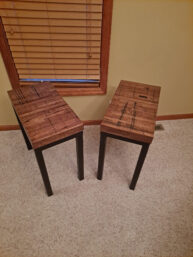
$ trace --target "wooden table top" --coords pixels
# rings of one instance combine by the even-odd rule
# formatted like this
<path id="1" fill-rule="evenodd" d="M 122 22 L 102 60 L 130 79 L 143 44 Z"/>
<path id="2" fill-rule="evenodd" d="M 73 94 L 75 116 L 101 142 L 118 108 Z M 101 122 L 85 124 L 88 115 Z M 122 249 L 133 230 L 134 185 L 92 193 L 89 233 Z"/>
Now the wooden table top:
<path id="1" fill-rule="evenodd" d="M 55 142 L 59 140 L 77 133 L 83 130 L 83 124 L 77 116 L 63 99 L 57 92 L 53 86 L 47 83 L 47 84 L 35 86 L 27 86 L 12 90 L 8 92 L 10 98 L 13 106 L 19 118 L 30 141 L 33 148 L 35 149 L 48 144 Z"/>
<path id="2" fill-rule="evenodd" d="M 101 124 L 101 131 L 134 140 L 147 143 L 151 143 L 154 134 L 156 117 L 157 111 L 160 92 L 160 87 L 140 83 L 125 81 L 121 81 L 108 108 L 103 120 Z"/>

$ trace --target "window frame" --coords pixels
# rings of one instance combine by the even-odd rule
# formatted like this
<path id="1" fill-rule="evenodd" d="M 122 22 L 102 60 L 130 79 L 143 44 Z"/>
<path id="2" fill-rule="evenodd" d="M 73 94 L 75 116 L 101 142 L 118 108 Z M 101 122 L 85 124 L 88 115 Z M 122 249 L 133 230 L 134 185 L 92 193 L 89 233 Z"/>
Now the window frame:
<path id="1" fill-rule="evenodd" d="M 101 95 L 106 94 L 107 90 L 108 67 L 109 61 L 110 44 L 111 28 L 112 16 L 113 0 L 104 0 L 103 5 L 102 21 L 101 42 L 100 70 L 100 79 L 99 86 L 93 85 L 88 87 L 84 86 L 84 83 L 81 85 L 69 83 L 69 88 L 65 82 L 63 87 L 61 83 L 57 87 L 57 82 L 51 82 L 56 88 L 60 95 L 65 96 L 72 96 L 95 95 Z M 16 88 L 22 86 L 33 84 L 39 84 L 42 82 L 23 82 L 19 80 L 19 76 L 15 65 L 9 45 L 6 35 L 1 16 L 0 19 L 0 49 L 5 66 L 12 86 L 12 88 Z"/>

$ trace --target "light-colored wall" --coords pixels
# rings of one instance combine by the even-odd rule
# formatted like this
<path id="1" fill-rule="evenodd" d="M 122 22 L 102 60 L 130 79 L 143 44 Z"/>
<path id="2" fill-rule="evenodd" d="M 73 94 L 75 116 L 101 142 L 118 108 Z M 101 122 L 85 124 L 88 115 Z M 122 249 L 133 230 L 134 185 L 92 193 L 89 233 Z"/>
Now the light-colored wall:
<path id="1" fill-rule="evenodd" d="M 193 113 L 193 13 L 193 0 L 114 0 L 111 41 L 108 81 L 108 91 L 106 95 L 102 96 L 87 96 L 65 97 L 65 99 L 79 116 L 83 120 L 92 120 L 101 119 L 112 95 L 121 79 L 141 82 L 162 86 L 161 96 L 158 114 L 161 115 L 174 114 Z M 16 120 L 13 113 L 6 91 L 11 88 L 10 83 L 1 57 L 0 62 L 0 125 L 16 124 Z"/>

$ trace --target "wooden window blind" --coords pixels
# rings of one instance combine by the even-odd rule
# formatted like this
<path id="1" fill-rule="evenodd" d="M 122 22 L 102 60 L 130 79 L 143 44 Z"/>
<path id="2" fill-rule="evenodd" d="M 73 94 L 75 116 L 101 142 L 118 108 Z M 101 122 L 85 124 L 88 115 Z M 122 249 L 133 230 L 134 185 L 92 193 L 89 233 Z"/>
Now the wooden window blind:
<path id="1" fill-rule="evenodd" d="M 110 30 L 112 10 L 112 0 L 18 0 L 14 1 L 8 0 L 6 1 L 0 1 L 1 30 L 0 35 L 0 45 L 5 64 L 8 70 L 8 74 L 16 77 L 11 79 L 13 87 L 49 81 L 55 85 L 63 95 L 71 95 L 102 94 L 106 92 L 106 88 L 108 64 L 109 52 Z"/>

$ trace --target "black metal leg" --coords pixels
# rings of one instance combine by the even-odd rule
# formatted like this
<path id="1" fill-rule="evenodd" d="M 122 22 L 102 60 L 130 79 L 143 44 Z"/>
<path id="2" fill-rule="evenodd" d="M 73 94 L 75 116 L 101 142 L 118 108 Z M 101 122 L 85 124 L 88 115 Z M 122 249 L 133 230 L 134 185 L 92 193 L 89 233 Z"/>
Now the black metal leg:
<path id="1" fill-rule="evenodd" d="M 28 149 L 29 150 L 33 149 L 32 148 L 31 144 L 23 127 L 18 117 L 16 111 L 15 114 L 19 124 L 21 130 L 25 141 Z"/>
<path id="2" fill-rule="evenodd" d="M 97 179 L 102 180 L 103 172 L 104 163 L 105 155 L 106 139 L 107 137 L 105 133 L 101 132 L 100 137 L 100 145 L 99 152 L 98 167 Z"/>
<path id="3" fill-rule="evenodd" d="M 138 160 L 134 173 L 131 183 L 129 187 L 130 189 L 134 190 L 140 174 L 145 158 L 149 148 L 149 144 L 143 144 Z"/>
<path id="4" fill-rule="evenodd" d="M 79 180 L 83 180 L 84 178 L 84 162 L 83 147 L 83 132 L 81 132 L 76 138 L 76 144 L 77 158 L 78 172 L 78 176 Z"/>
<path id="5" fill-rule="evenodd" d="M 44 160 L 42 152 L 40 149 L 36 149 L 34 150 L 35 152 L 36 157 L 40 170 L 43 180 L 45 188 L 47 192 L 47 195 L 50 196 L 53 194 L 49 179 L 47 171 Z"/>

